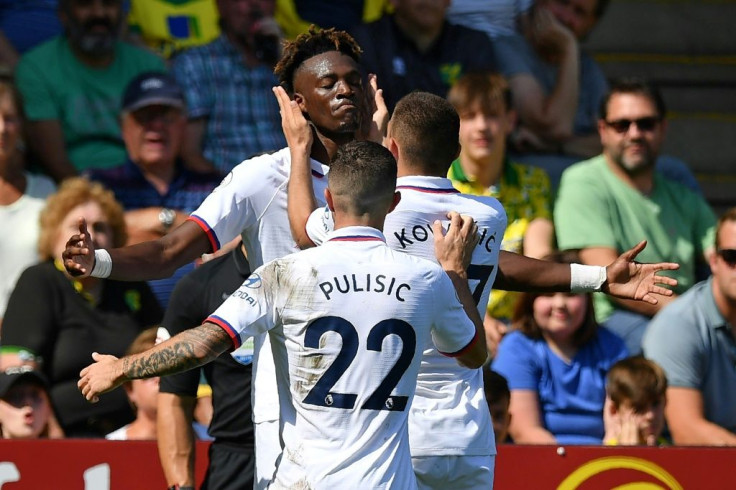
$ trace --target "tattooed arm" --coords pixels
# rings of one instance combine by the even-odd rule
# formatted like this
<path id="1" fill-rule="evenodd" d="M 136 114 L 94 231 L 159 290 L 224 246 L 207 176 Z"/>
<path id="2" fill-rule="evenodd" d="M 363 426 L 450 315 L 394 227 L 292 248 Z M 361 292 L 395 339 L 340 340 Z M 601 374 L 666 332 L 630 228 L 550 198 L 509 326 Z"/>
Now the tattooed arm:
<path id="1" fill-rule="evenodd" d="M 93 353 L 92 357 L 95 362 L 81 371 L 78 387 L 88 401 L 96 402 L 99 395 L 111 390 L 129 380 L 167 375 L 187 370 L 207 363 L 234 346 L 227 332 L 217 325 L 210 323 L 205 323 L 198 327 L 187 330 L 164 342 L 142 353 L 124 357 L 119 359 L 114 356 Z"/>

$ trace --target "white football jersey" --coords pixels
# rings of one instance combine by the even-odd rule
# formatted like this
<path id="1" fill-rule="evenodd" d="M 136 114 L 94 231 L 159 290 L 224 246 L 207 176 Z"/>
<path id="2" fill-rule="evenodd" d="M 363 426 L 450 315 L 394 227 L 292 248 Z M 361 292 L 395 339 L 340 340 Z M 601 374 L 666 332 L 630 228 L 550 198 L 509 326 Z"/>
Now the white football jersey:
<path id="1" fill-rule="evenodd" d="M 364 227 L 346 227 L 329 234 L 324 245 L 278 259 L 259 268 L 207 321 L 221 325 L 231 336 L 236 346 L 249 336 L 270 331 L 281 405 L 281 430 L 284 447 L 271 488 L 305 488 L 410 489 L 416 486 L 410 458 L 407 422 L 423 350 L 430 343 L 450 357 L 478 341 L 473 323 L 467 318 L 450 279 L 436 263 L 394 251 L 386 245 L 380 230 Z"/>
<path id="2" fill-rule="evenodd" d="M 469 286 L 483 319 L 497 270 L 500 248 L 507 221 L 506 213 L 497 199 L 491 197 L 466 195 L 453 188 L 450 179 L 437 177 L 410 176 L 398 178 L 397 189 L 401 194 L 401 200 L 395 210 L 387 215 L 384 230 L 388 245 L 394 249 L 435 261 L 432 222 L 440 219 L 447 229 L 447 212 L 454 211 L 473 217 L 477 223 L 480 240 L 474 251 L 468 272 Z M 412 456 L 455 455 L 492 455 L 496 452 L 490 416 L 484 395 L 482 371 L 463 368 L 428 344 L 425 350 L 418 378 L 416 395 L 408 423 Z M 307 226 L 308 235 L 317 244 L 322 243 L 332 225 L 330 211 L 324 208 L 311 213 Z"/>
<path id="3" fill-rule="evenodd" d="M 207 233 L 214 251 L 241 234 L 246 248 L 249 264 L 254 269 L 269 261 L 296 252 L 298 248 L 291 234 L 287 211 L 287 187 L 291 164 L 289 149 L 285 148 L 272 154 L 266 154 L 244 161 L 232 170 L 189 218 L 198 224 Z M 278 396 L 275 389 L 275 377 L 273 363 L 267 335 L 262 335 L 254 338 L 253 368 L 253 419 L 255 423 L 278 420 Z M 322 206 L 325 202 L 323 196 L 327 181 L 325 175 L 329 168 L 315 160 L 311 160 L 313 183 L 317 200 Z"/>

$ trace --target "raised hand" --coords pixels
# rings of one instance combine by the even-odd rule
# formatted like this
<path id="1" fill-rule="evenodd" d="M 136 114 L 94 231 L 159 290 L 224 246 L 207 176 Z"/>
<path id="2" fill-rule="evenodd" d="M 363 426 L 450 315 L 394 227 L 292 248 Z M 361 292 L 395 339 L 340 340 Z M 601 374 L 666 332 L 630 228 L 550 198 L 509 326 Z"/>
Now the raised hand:
<path id="1" fill-rule="evenodd" d="M 291 100 L 285 90 L 280 85 L 272 88 L 278 102 L 280 110 L 282 125 L 282 129 L 288 145 L 293 154 L 295 152 L 306 155 L 310 154 L 313 137 L 311 126 L 306 119 L 295 101 Z"/>
<path id="2" fill-rule="evenodd" d="M 67 242 L 65 250 L 62 253 L 62 260 L 65 268 L 70 275 L 77 277 L 88 277 L 93 269 L 95 260 L 94 252 L 95 248 L 87 229 L 86 219 L 79 218 L 78 225 L 79 233 L 72 235 Z"/>
<path id="3" fill-rule="evenodd" d="M 635 258 L 646 246 L 645 240 L 623 253 L 612 263 L 606 267 L 607 279 L 603 286 L 602 291 L 617 298 L 640 300 L 652 304 L 659 303 L 655 295 L 670 296 L 674 293 L 662 285 L 673 287 L 677 285 L 677 280 L 657 273 L 666 270 L 675 270 L 679 268 L 679 264 L 666 262 L 649 264 L 635 262 Z"/>
<path id="4" fill-rule="evenodd" d="M 470 216 L 462 215 L 456 212 L 450 212 L 447 216 L 450 221 L 447 231 L 445 232 L 440 221 L 435 221 L 432 226 L 434 237 L 435 254 L 441 266 L 447 271 L 457 272 L 461 277 L 467 278 L 466 270 L 470 262 L 473 251 L 479 240 L 477 223 Z"/>
<path id="5" fill-rule="evenodd" d="M 78 387 L 85 398 L 92 403 L 96 403 L 99 399 L 99 395 L 109 391 L 122 384 L 125 380 L 120 360 L 116 357 L 111 355 L 103 355 L 95 352 L 91 355 L 95 362 L 84 368 L 80 373 L 80 379 L 78 383 Z"/>
<path id="6" fill-rule="evenodd" d="M 368 88 L 365 92 L 366 99 L 365 106 L 368 113 L 364 119 L 365 123 L 362 129 L 362 135 L 364 140 L 370 141 L 383 144 L 387 133 L 387 129 L 389 118 L 389 113 L 383 97 L 383 90 L 378 88 L 377 76 L 371 73 L 368 78 Z"/>

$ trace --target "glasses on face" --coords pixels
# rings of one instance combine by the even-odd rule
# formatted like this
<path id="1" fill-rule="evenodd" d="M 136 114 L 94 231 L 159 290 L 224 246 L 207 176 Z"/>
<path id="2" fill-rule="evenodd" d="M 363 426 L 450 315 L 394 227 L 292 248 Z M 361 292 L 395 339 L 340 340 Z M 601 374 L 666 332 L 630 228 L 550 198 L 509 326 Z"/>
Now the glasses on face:
<path id="1" fill-rule="evenodd" d="M 621 119 L 610 121 L 605 121 L 605 123 L 615 131 L 622 134 L 627 132 L 632 124 L 635 124 L 640 131 L 653 131 L 660 122 L 660 117 L 649 116 L 651 117 L 646 117 L 632 120 L 628 119 Z"/>
<path id="2" fill-rule="evenodd" d="M 736 266 L 736 249 L 718 249 L 716 253 L 730 266 L 732 267 Z"/>

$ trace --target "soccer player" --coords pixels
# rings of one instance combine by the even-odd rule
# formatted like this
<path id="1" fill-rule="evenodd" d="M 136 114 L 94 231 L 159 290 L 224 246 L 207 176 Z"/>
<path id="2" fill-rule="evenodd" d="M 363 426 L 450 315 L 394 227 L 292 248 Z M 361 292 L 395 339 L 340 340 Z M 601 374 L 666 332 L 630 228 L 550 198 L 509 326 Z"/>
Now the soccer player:
<path id="1" fill-rule="evenodd" d="M 246 337 L 269 331 L 273 350 L 281 407 L 281 422 L 284 447 L 270 488 L 304 488 L 408 489 L 417 488 L 410 458 L 407 421 L 423 350 L 430 345 L 475 373 L 488 356 L 483 338 L 483 322 L 475 307 L 465 271 L 478 231 L 471 219 L 451 214 L 452 225 L 445 236 L 439 221 L 432 224 L 434 246 L 439 264 L 390 249 L 381 231 L 385 217 L 401 198 L 395 191 L 397 164 L 389 151 L 375 142 L 352 142 L 341 147 L 332 162 L 325 195 L 329 208 L 334 212 L 335 228 L 322 246 L 287 256 L 262 265 L 200 326 L 185 332 L 141 354 L 121 358 L 93 353 L 95 362 L 80 373 L 79 388 L 89 401 L 127 380 L 161 375 L 193 367 L 239 345 Z"/>
<path id="2" fill-rule="evenodd" d="M 184 223 L 160 239 L 113 250 L 95 250 L 82 220 L 79 225 L 79 232 L 70 238 L 63 256 L 65 268 L 73 275 L 90 275 L 125 280 L 148 280 L 170 276 L 179 266 L 190 262 L 202 254 L 216 251 L 241 233 L 250 265 L 255 268 L 270 260 L 281 257 L 298 250 L 290 234 L 287 212 L 286 186 L 290 170 L 289 149 L 282 150 L 247 160 L 236 167 Z M 355 134 L 361 127 L 364 91 L 358 62 L 361 48 L 345 32 L 328 29 L 306 33 L 284 47 L 283 55 L 275 69 L 281 84 L 294 94 L 301 108 L 310 118 L 316 134 L 309 161 L 310 173 L 320 206 L 324 204 L 323 192 L 330 161 L 340 146 L 355 139 Z M 256 489 L 265 488 L 273 474 L 275 461 L 281 450 L 278 432 L 278 399 L 275 388 L 274 368 L 266 335 L 255 338 L 253 366 L 253 414 L 256 450 Z"/>
<path id="3" fill-rule="evenodd" d="M 387 146 L 397 159 L 399 169 L 397 187 L 403 198 L 385 220 L 385 234 L 389 247 L 431 259 L 432 232 L 429 225 L 451 210 L 472 216 L 478 224 L 479 243 L 472 255 L 468 276 L 479 314 L 483 315 L 494 279 L 504 288 L 546 290 L 596 289 L 655 302 L 653 294 L 672 294 L 655 283 L 673 284 L 668 278 L 655 275 L 658 270 L 677 268 L 676 264 L 641 265 L 632 262 L 644 243 L 624 254 L 607 268 L 580 269 L 586 281 L 571 275 L 571 268 L 566 265 L 539 261 L 499 250 L 506 223 L 505 213 L 495 198 L 460 194 L 446 177 L 448 169 L 458 153 L 459 116 L 445 99 L 428 93 L 414 92 L 398 102 L 388 126 Z M 420 489 L 489 489 L 493 485 L 495 448 L 491 422 L 483 391 L 482 370 L 460 370 L 451 365 L 431 346 L 427 346 L 419 375 L 416 396 L 410 412 L 410 443 L 413 463 Z M 283 128 L 291 149 L 292 172 L 289 183 L 289 209 L 292 231 L 298 244 L 303 247 L 322 243 L 332 227 L 330 210 L 311 211 L 316 205 L 309 187 L 307 160 L 310 142 L 308 124 L 298 107 L 282 89 L 276 88 L 275 93 L 281 107 Z"/>

